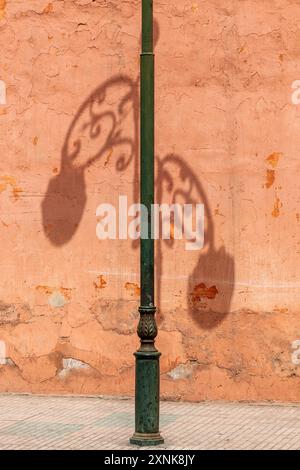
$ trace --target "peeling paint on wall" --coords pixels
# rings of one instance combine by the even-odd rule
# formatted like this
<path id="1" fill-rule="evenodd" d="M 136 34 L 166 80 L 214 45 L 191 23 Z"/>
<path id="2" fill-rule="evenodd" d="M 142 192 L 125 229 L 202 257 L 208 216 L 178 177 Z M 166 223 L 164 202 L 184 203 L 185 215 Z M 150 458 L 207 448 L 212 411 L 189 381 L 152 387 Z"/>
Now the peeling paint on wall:
<path id="1" fill-rule="evenodd" d="M 63 366 L 62 370 L 58 374 L 60 378 L 64 378 L 68 376 L 69 373 L 73 370 L 80 370 L 84 369 L 86 370 L 90 368 L 91 367 L 87 364 L 79 360 L 72 358 L 64 358 L 63 361 Z"/>
<path id="2" fill-rule="evenodd" d="M 168 371 L 167 375 L 174 380 L 182 380 L 191 378 L 193 374 L 194 370 L 197 365 L 191 364 L 181 364 L 169 372 Z"/>
<path id="3" fill-rule="evenodd" d="M 269 169 L 267 169 L 266 178 L 265 188 L 266 187 L 268 189 L 273 186 L 273 185 L 275 181 L 275 174 L 276 176 L 275 170 Z"/>
<path id="4" fill-rule="evenodd" d="M 15 305 L 3 303 L 4 302 L 0 302 L 0 324 L 13 324 L 19 321 L 19 315 L 15 306 Z"/>
<path id="5" fill-rule="evenodd" d="M 280 211 L 283 206 L 283 205 L 278 196 L 276 196 L 276 201 L 275 199 L 274 207 L 272 212 L 272 216 L 275 218 L 279 217 L 280 215 Z"/>
<path id="6" fill-rule="evenodd" d="M 60 308 L 64 306 L 66 302 L 66 300 L 64 296 L 59 292 L 53 292 L 55 293 L 51 294 L 48 300 L 49 305 L 54 308 Z"/>
<path id="7" fill-rule="evenodd" d="M 138 297 L 140 296 L 140 288 L 137 284 L 128 282 L 125 285 L 125 289 L 130 292 L 133 296 Z"/>
<path id="8" fill-rule="evenodd" d="M 4 17 L 5 13 L 6 4 L 6 0 L 0 0 L 0 20 Z"/>
<path id="9" fill-rule="evenodd" d="M 53 287 L 45 285 L 39 285 L 35 287 L 36 291 L 37 291 L 48 296 L 59 293 L 62 296 L 68 300 L 70 300 L 72 295 L 72 290 L 74 289 L 62 287 Z"/>
<path id="10" fill-rule="evenodd" d="M 103 275 L 99 275 L 96 283 L 95 281 L 94 284 L 95 289 L 103 289 L 107 286 L 107 282 L 104 277 Z"/>
<path id="11" fill-rule="evenodd" d="M 276 168 L 279 162 L 280 158 L 282 158 L 283 154 L 280 152 L 274 152 L 266 158 L 266 162 L 271 166 L 274 168 Z"/>
<path id="12" fill-rule="evenodd" d="M 6 353 L 6 345 L 4 341 L 2 340 L 0 340 L 0 365 L 5 365 L 7 360 Z"/>
<path id="13" fill-rule="evenodd" d="M 205 284 L 206 283 L 201 283 L 196 286 L 195 287 L 192 294 L 192 299 L 194 302 L 203 300 L 204 299 L 208 299 L 213 300 L 219 292 L 216 286 L 212 286 L 208 288 Z"/>
<path id="14" fill-rule="evenodd" d="M 4 81 L 2 80 L 0 80 L 0 105 L 6 105 L 6 85 Z M 0 20 L 1 18 L 1 9 L 0 11 Z"/>
<path id="15" fill-rule="evenodd" d="M 0 176 L 0 193 L 7 190 L 10 186 L 14 200 L 18 200 L 20 196 L 23 191 L 21 187 L 19 187 L 15 178 L 9 175 L 3 175 L 5 176 Z"/>

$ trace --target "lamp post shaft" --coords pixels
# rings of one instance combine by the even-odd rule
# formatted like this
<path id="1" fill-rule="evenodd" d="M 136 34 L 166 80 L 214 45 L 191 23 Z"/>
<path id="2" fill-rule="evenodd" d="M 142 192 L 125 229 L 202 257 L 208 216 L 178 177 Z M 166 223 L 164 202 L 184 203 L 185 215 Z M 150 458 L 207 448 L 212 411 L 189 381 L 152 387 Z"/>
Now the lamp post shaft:
<path id="1" fill-rule="evenodd" d="M 154 202 L 154 64 L 153 41 L 153 13 L 152 0 L 142 0 L 142 42 L 141 65 L 141 87 L 140 94 L 141 98 L 140 109 L 140 118 L 141 146 L 140 153 L 141 163 L 140 167 L 141 171 L 140 186 L 141 203 L 147 208 L 148 220 L 142 220 L 142 223 L 146 224 L 142 231 L 141 244 L 141 263 L 140 267 L 141 281 L 141 306 L 154 306 L 154 241 L 151 236 L 151 207 Z M 147 237 L 143 238 L 145 233 L 147 233 Z"/>
<path id="2" fill-rule="evenodd" d="M 143 446 L 162 444 L 164 441 L 159 432 L 159 385 L 160 381 L 159 364 L 160 355 L 155 346 L 155 339 L 157 335 L 157 327 L 155 317 L 156 310 L 154 296 L 154 241 L 152 235 L 153 231 L 151 214 L 152 204 L 154 204 L 154 64 L 153 41 L 153 0 L 142 0 L 142 51 L 141 55 L 140 124 L 141 141 L 140 158 L 141 183 L 140 190 L 141 204 L 147 208 L 147 217 L 142 211 L 141 218 L 140 270 L 141 282 L 141 292 L 140 319 L 138 327 L 138 334 L 142 344 L 135 354 L 136 361 L 135 418 L 135 433 L 130 440 L 132 444 Z"/>

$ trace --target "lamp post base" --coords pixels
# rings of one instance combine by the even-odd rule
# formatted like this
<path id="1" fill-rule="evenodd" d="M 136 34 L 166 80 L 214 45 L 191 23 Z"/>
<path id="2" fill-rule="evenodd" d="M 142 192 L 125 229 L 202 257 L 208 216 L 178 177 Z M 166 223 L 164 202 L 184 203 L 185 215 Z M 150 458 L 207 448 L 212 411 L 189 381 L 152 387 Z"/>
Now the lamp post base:
<path id="1" fill-rule="evenodd" d="M 131 439 L 130 438 L 130 443 L 141 447 L 149 446 L 153 446 L 160 445 L 164 443 L 164 439 L 163 438 L 159 433 L 155 434 L 149 434 L 135 433 Z"/>
<path id="2" fill-rule="evenodd" d="M 159 429 L 159 363 L 160 353 L 155 349 L 153 341 L 148 343 L 143 343 L 140 350 L 135 353 L 136 361 L 136 382 L 135 405 L 135 432 L 130 441 L 131 444 L 139 446 L 156 446 L 164 443 L 164 440 L 160 434 Z M 141 332 L 143 325 L 152 325 L 152 321 L 154 321 L 154 317 L 148 318 L 148 315 L 142 315 L 139 330 Z"/>

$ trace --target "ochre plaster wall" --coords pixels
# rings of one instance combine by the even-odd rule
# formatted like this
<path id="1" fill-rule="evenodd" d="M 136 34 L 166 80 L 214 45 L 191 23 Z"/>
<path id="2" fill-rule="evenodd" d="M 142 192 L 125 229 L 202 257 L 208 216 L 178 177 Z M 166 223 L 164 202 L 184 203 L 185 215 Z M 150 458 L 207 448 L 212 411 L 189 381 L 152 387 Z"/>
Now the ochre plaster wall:
<path id="1" fill-rule="evenodd" d="M 191 400 L 261 400 L 300 401 L 300 367 L 295 360 L 295 341 L 300 339 L 300 224 L 299 189 L 300 107 L 293 84 L 300 78 L 300 3 L 295 0 L 155 0 L 157 198 L 161 201 L 204 202 L 206 218 L 205 248 L 200 251 L 186 251 L 183 241 L 158 241 L 156 255 L 159 338 L 157 344 L 161 352 L 161 389 L 164 398 Z M 101 241 L 96 237 L 96 207 L 104 202 L 117 204 L 119 194 L 127 195 L 130 203 L 138 201 L 140 0 L 0 0 L 0 77 L 6 88 L 6 104 L 0 104 L 0 234 L 1 238 L 0 327 L 0 391 L 16 392 L 133 395 L 134 391 L 134 352 L 138 345 L 136 332 L 139 294 L 139 249 L 131 240 Z"/>

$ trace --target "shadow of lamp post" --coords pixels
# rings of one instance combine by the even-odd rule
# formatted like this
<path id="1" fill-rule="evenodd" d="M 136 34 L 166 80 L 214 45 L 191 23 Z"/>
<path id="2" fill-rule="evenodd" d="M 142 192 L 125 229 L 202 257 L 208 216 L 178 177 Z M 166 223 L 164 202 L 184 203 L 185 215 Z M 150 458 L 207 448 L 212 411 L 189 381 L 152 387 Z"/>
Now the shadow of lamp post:
<path id="1" fill-rule="evenodd" d="M 139 446 L 161 445 L 164 441 L 159 432 L 159 385 L 160 381 L 159 366 L 160 354 L 154 345 L 157 334 L 157 327 L 155 317 L 156 309 L 154 299 L 154 241 L 152 235 L 153 231 L 151 216 L 151 208 L 154 203 L 154 64 L 153 41 L 153 0 L 142 0 L 142 42 L 141 65 L 141 97 L 140 110 L 141 120 L 140 124 L 141 140 L 140 160 L 141 182 L 140 192 L 141 204 L 147 208 L 146 214 L 141 214 L 140 274 L 141 280 L 141 292 L 140 319 L 137 332 L 141 341 L 140 349 L 135 353 L 136 361 L 135 416 L 135 433 L 129 442 Z"/>

